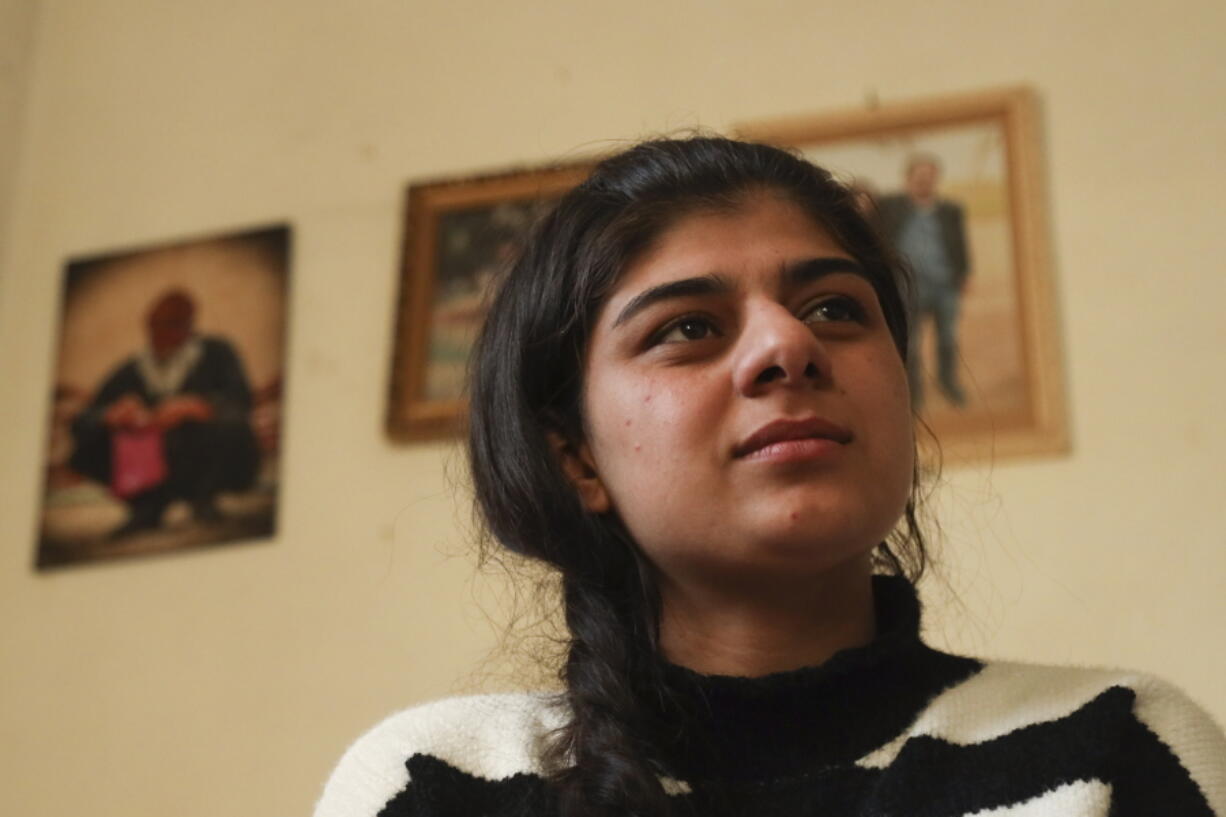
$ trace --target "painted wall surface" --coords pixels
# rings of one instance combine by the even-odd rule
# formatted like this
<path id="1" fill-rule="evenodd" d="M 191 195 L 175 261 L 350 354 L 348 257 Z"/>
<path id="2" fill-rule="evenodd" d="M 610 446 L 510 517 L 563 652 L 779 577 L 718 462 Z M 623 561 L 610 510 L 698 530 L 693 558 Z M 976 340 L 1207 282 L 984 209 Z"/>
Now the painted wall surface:
<path id="1" fill-rule="evenodd" d="M 473 578 L 460 455 L 452 444 L 393 446 L 382 435 L 404 182 L 588 153 L 645 134 L 859 105 L 871 91 L 885 101 L 1014 84 L 1031 84 L 1042 98 L 1054 254 L 1067 366 L 1074 451 L 1069 457 L 951 470 L 938 492 L 945 570 L 961 604 L 934 582 L 930 626 L 935 641 L 998 657 L 1139 667 L 1173 679 L 1225 720 L 1226 537 L 1219 519 L 1226 473 L 1225 280 L 1220 198 L 1226 190 L 1226 63 L 1221 59 L 1226 7 L 1215 0 L 1178 0 L 1173 4 L 1105 1 L 812 3 L 807 0 L 419 2 L 48 0 L 37 5 L 22 119 L 4 123 L 19 156 L 0 258 L 0 762 L 0 812 L 25 815 L 304 814 L 346 742 L 393 708 L 460 690 L 508 683 L 498 661 L 483 663 L 497 637 L 499 581 Z M 31 565 L 61 269 L 65 257 L 282 220 L 295 226 L 282 521 L 276 541 L 266 544 L 36 574 Z"/>
<path id="2" fill-rule="evenodd" d="M 18 164 L 22 115 L 29 81 L 29 69 L 32 58 L 36 10 L 34 0 L 0 0 L 0 246 L 6 245 L 4 229 L 10 220 L 9 216 Z M 0 267 L 0 278 L 4 277 L 4 270 Z"/>

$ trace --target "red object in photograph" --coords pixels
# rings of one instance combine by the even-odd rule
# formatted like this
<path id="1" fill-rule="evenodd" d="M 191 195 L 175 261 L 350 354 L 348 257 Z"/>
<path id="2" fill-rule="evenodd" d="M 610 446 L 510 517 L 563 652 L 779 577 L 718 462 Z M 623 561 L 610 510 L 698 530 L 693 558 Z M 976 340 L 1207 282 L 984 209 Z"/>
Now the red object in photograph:
<path id="1" fill-rule="evenodd" d="M 118 498 L 125 499 L 145 492 L 161 484 L 168 477 L 161 431 L 153 428 L 115 432 L 113 439 L 111 492 Z"/>

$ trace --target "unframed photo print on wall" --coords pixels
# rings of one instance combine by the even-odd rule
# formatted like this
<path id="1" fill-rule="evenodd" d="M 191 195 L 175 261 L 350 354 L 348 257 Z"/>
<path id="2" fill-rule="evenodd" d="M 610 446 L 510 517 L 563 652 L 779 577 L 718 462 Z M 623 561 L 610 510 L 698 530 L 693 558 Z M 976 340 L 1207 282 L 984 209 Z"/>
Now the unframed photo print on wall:
<path id="1" fill-rule="evenodd" d="M 38 569 L 271 537 L 276 525 L 290 246 L 290 228 L 277 226 L 70 260 L 65 266 L 39 530 L 35 562 Z"/>

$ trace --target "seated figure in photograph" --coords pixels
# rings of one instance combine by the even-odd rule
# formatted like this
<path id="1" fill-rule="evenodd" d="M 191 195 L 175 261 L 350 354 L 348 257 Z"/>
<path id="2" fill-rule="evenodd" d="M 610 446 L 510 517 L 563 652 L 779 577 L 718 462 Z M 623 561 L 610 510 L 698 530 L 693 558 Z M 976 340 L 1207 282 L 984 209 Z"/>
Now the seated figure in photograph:
<path id="1" fill-rule="evenodd" d="M 187 500 L 197 521 L 214 522 L 222 519 L 216 501 L 219 492 L 247 490 L 253 484 L 260 456 L 250 421 L 252 393 L 238 353 L 226 339 L 195 332 L 196 303 L 188 293 L 176 289 L 161 294 L 147 313 L 148 345 L 120 363 L 101 385 L 89 405 L 73 420 L 75 447 L 70 463 L 76 471 L 107 484 L 115 496 L 127 504 L 130 516 L 111 536 L 120 536 L 160 526 L 166 507 L 175 500 Z"/>

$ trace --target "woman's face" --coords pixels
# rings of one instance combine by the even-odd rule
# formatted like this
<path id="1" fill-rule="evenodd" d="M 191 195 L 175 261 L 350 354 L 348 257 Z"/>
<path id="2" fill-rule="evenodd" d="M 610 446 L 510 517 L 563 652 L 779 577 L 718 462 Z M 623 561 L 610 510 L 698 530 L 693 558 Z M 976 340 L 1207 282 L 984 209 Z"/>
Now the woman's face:
<path id="1" fill-rule="evenodd" d="M 731 213 L 696 214 L 679 221 L 625 272 L 599 313 L 588 349 L 583 397 L 587 439 L 567 457 L 589 511 L 615 512 L 665 578 L 678 582 L 798 578 L 867 555 L 900 519 L 909 493 L 914 453 L 906 375 L 873 289 L 849 254 L 793 203 L 762 193 Z"/>

